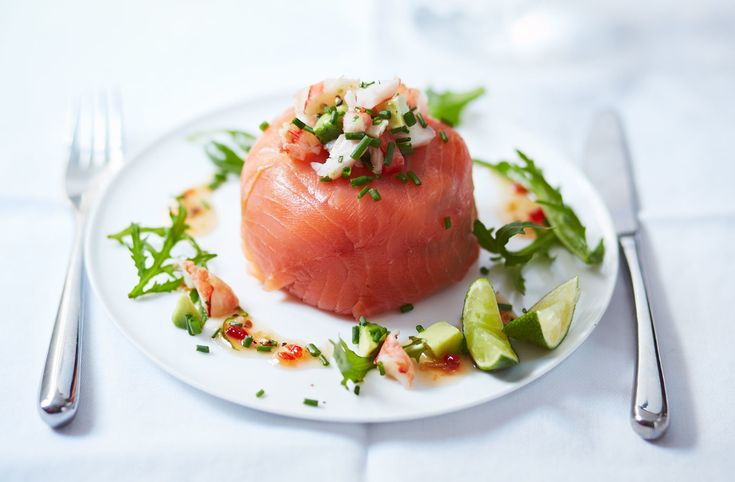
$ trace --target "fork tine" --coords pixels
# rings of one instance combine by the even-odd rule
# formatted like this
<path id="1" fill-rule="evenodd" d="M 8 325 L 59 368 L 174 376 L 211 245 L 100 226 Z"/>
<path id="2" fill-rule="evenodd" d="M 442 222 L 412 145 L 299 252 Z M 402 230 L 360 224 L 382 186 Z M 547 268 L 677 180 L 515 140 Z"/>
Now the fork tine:
<path id="1" fill-rule="evenodd" d="M 91 166 L 96 167 L 102 167 L 107 161 L 107 117 L 105 97 L 104 93 L 100 92 L 96 92 L 92 98 L 92 126 L 92 138 L 91 143 L 92 147 L 91 158 Z"/>
<path id="2" fill-rule="evenodd" d="M 72 130 L 72 139 L 70 147 L 69 160 L 69 166 L 74 167 L 78 166 L 80 157 L 81 114 L 82 108 L 82 99 L 78 98 L 75 103 L 73 119 L 74 119 L 74 126 Z"/>
<path id="3" fill-rule="evenodd" d="M 74 131 L 69 160 L 69 168 L 80 169 L 84 169 L 88 167 L 92 159 L 92 143 L 93 130 L 91 129 L 90 102 L 89 96 L 85 95 L 78 98 Z"/>
<path id="4" fill-rule="evenodd" d="M 117 166 L 123 162 L 123 138 L 122 113 L 120 95 L 119 89 L 107 89 L 105 99 L 107 118 L 106 146 L 107 144 L 106 158 L 112 165 Z"/>

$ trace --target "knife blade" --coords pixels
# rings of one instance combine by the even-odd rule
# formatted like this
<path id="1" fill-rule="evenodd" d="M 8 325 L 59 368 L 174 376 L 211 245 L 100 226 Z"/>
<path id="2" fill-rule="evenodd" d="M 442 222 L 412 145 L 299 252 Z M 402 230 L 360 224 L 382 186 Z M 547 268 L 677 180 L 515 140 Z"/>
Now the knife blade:
<path id="1" fill-rule="evenodd" d="M 619 117 L 614 112 L 606 111 L 596 116 L 592 123 L 585 146 L 584 167 L 585 172 L 604 200 L 611 214 L 616 230 L 618 234 L 635 234 L 638 230 L 638 202 L 632 168 L 627 144 Z"/>
<path id="2" fill-rule="evenodd" d="M 610 211 L 616 229 L 621 250 L 627 263 L 633 295 L 637 322 L 637 356 L 631 408 L 631 424 L 636 433 L 646 440 L 654 440 L 663 435 L 669 424 L 668 402 L 663 372 L 656 335 L 654 321 L 650 306 L 647 287 L 638 249 L 639 240 L 638 203 L 631 161 L 621 120 L 614 112 L 607 111 L 598 115 L 591 125 L 584 151 L 583 169 L 604 200 Z"/>

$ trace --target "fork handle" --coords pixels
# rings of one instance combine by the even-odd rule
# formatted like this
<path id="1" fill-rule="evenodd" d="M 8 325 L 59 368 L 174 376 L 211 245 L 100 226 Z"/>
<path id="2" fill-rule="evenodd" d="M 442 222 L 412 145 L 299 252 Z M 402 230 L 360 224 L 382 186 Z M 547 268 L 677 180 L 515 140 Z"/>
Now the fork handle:
<path id="1" fill-rule="evenodd" d="M 635 432 L 644 439 L 651 440 L 659 438 L 668 428 L 669 422 L 668 403 L 664 378 L 655 331 L 654 322 L 650 307 L 646 284 L 639 258 L 638 239 L 636 235 L 621 235 L 619 240 L 629 271 L 633 292 L 637 323 L 637 356 L 631 415 L 631 423 Z"/>
<path id="2" fill-rule="evenodd" d="M 78 404 L 81 343 L 81 333 L 84 308 L 83 263 L 83 243 L 84 215 L 77 213 L 73 245 L 64 285 L 50 342 L 39 395 L 39 409 L 41 417 L 51 427 L 56 428 L 68 423 L 76 414 Z"/>

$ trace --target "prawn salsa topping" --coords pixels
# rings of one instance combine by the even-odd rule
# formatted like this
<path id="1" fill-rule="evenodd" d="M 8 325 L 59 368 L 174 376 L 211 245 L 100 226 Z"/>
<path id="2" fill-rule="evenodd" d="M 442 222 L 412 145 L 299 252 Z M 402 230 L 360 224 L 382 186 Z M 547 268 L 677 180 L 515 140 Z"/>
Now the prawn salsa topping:
<path id="1" fill-rule="evenodd" d="M 512 344 L 530 343 L 551 351 L 561 344 L 571 324 L 580 291 L 577 276 L 558 286 L 518 316 L 512 303 L 495 291 L 487 277 L 492 273 L 487 267 L 480 267 L 481 277 L 468 287 L 461 318 L 455 324 L 447 321 L 416 325 L 415 332 L 399 342 L 399 333 L 361 316 L 352 330 L 349 344 L 339 336 L 325 347 L 287 340 L 256 324 L 228 284 L 210 271 L 207 264 L 217 255 L 204 249 L 193 237 L 211 231 L 211 220 L 202 219 L 202 213 L 211 209 L 210 194 L 241 171 L 256 137 L 245 131 L 229 129 L 189 135 L 190 140 L 204 140 L 203 151 L 216 170 L 210 183 L 183 191 L 169 211 L 170 225 L 154 227 L 133 223 L 108 237 L 128 249 L 139 279 L 127 295 L 132 299 L 179 291 L 171 318 L 173 325 L 196 339 L 195 352 L 213 356 L 218 345 L 236 352 L 271 358 L 287 368 L 311 361 L 326 368 L 335 367 L 342 376 L 341 384 L 357 396 L 370 371 L 410 388 L 417 376 L 454 375 L 474 367 L 484 371 L 505 369 L 520 362 Z M 439 136 L 443 143 L 451 139 L 443 128 L 436 132 L 427 120 L 431 116 L 449 126 L 456 126 L 466 105 L 484 93 L 484 88 L 465 92 L 428 92 L 428 102 L 420 91 L 406 87 L 399 79 L 369 82 L 340 78 L 313 84 L 297 94 L 294 119 L 280 127 L 281 148 L 297 160 L 309 160 L 306 151 L 325 160 L 310 164 L 321 182 L 349 182 L 360 199 L 367 196 L 377 203 L 382 197 L 373 181 L 389 176 L 398 182 L 419 187 L 422 181 L 409 166 L 411 154 Z M 503 161 L 496 164 L 475 160 L 476 164 L 487 167 L 509 182 L 514 196 L 523 198 L 511 222 L 497 229 L 486 227 L 478 218 L 472 230 L 480 245 L 492 254 L 491 262 L 502 262 L 502 267 L 517 274 L 517 291 L 523 295 L 525 288 L 521 268 L 534 257 L 550 257 L 549 250 L 556 245 L 566 249 L 588 265 L 600 264 L 605 253 L 602 241 L 592 250 L 588 246 L 584 227 L 559 190 L 551 186 L 532 160 L 519 150 L 520 164 Z M 528 236 L 532 241 L 516 252 L 506 247 L 513 236 Z M 321 408 L 326 402 L 306 397 L 302 404 Z M 204 334 L 208 320 L 218 320 L 213 334 Z M 450 215 L 441 220 L 445 230 L 454 229 Z M 415 308 L 407 302 L 397 310 L 404 315 Z M 274 127 L 264 120 L 258 127 L 263 133 Z M 267 396 L 264 387 L 255 392 L 257 399 Z M 219 343 L 211 348 L 204 336 Z"/>
<path id="2" fill-rule="evenodd" d="M 297 162 L 309 162 L 321 182 L 329 182 L 345 178 L 357 190 L 356 195 L 359 200 L 368 195 L 375 203 L 382 199 L 377 187 L 367 185 L 383 177 L 395 175 L 395 179 L 406 184 L 409 178 L 416 187 L 421 185 L 419 178 L 408 168 L 411 154 L 418 148 L 427 145 L 438 135 L 427 120 L 430 113 L 426 98 L 418 89 L 409 88 L 397 78 L 367 82 L 349 78 L 325 79 L 298 92 L 294 105 L 294 118 L 281 126 L 281 149 Z M 449 98 L 437 113 L 453 120 L 466 104 L 481 94 L 474 91 L 474 97 L 457 97 L 461 105 L 453 104 Z M 444 143 L 450 139 L 443 129 L 438 133 Z M 352 178 L 353 170 L 360 171 Z"/>

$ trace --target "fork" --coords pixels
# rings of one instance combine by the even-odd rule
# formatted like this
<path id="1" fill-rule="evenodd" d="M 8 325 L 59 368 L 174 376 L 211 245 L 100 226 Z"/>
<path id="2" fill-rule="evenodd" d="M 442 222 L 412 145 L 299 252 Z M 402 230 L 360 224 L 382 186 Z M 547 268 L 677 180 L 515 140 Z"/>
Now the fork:
<path id="1" fill-rule="evenodd" d="M 120 101 L 117 92 L 106 91 L 80 98 L 76 111 L 76 117 L 65 176 L 66 195 L 73 209 L 75 217 L 74 239 L 62 293 L 50 342 L 39 394 L 39 410 L 42 419 L 54 429 L 71 421 L 76 414 L 79 400 L 81 340 L 85 298 L 83 248 L 83 236 L 90 200 L 104 172 L 120 166 L 123 160 L 123 143 Z"/>

